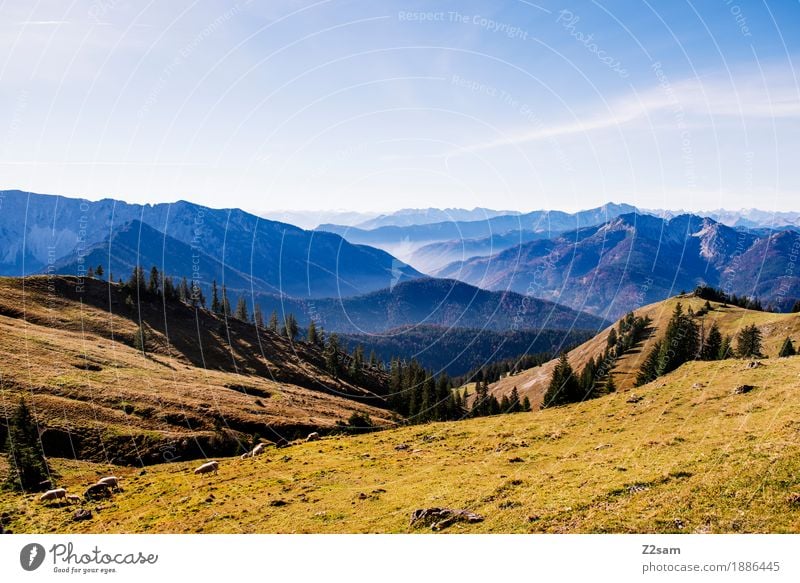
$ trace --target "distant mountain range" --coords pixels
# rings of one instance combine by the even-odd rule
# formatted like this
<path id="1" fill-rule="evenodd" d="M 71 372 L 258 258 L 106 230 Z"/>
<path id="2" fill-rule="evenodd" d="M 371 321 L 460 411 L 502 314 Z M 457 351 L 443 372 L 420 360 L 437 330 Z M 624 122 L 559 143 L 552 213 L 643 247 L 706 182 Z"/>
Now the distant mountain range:
<path id="1" fill-rule="evenodd" d="M 436 208 L 418 209 L 402 209 L 392 213 L 385 214 L 352 225 L 358 228 L 368 230 L 389 226 L 396 226 L 403 227 L 417 225 L 423 225 L 442 222 L 480 221 L 490 219 L 499 216 L 513 216 L 522 214 L 516 211 L 495 210 L 477 207 L 473 209 L 453 208 L 440 209 Z"/>
<path id="2" fill-rule="evenodd" d="M 693 214 L 713 219 L 727 226 L 754 229 L 784 229 L 788 227 L 800 227 L 800 212 L 763 211 L 758 208 L 732 210 L 720 209 L 708 211 L 689 213 L 685 211 L 661 210 L 642 211 L 663 218 L 670 218 L 684 214 Z"/>
<path id="3" fill-rule="evenodd" d="M 600 207 L 575 213 L 541 210 L 528 213 L 496 216 L 481 220 L 462 221 L 456 220 L 406 226 L 386 226 L 368 229 L 329 224 L 320 225 L 317 230 L 339 234 L 352 243 L 370 245 L 384 250 L 407 262 L 420 248 L 433 243 L 488 239 L 501 235 L 508 235 L 506 242 L 532 237 L 528 233 L 549 237 L 577 228 L 600 224 L 619 215 L 636 211 L 632 205 L 609 203 Z M 426 265 L 434 265 L 430 253 L 426 253 Z M 443 265 L 443 261 L 436 261 L 435 266 Z"/>
<path id="4" fill-rule="evenodd" d="M 487 257 L 479 257 L 452 264 L 438 271 L 437 276 L 458 279 L 486 289 L 511 290 L 558 302 L 576 309 L 614 319 L 634 307 L 662 300 L 682 290 L 704 284 L 720 287 L 729 293 L 760 297 L 764 302 L 786 311 L 800 295 L 800 273 L 797 268 L 797 257 L 800 250 L 800 233 L 788 230 L 760 235 L 745 229 L 735 229 L 709 219 L 688 214 L 666 219 L 631 212 L 596 226 L 570 231 L 551 239 L 528 242 Z"/>
<path id="5" fill-rule="evenodd" d="M 303 230 L 288 224 L 266 220 L 237 209 L 213 209 L 183 201 L 169 204 L 138 205 L 107 199 L 95 202 L 79 199 L 11 191 L 0 192 L 3 212 L 0 217 L 0 275 L 20 275 L 52 270 L 65 274 L 79 274 L 89 266 L 102 263 L 117 276 L 125 276 L 137 261 L 146 268 L 153 264 L 171 275 L 191 277 L 196 274 L 202 285 L 207 286 L 214 277 L 221 284 L 231 278 L 230 287 L 306 298 L 359 296 L 422 275 L 382 250 L 352 244 L 334 234 Z"/>
<path id="6" fill-rule="evenodd" d="M 196 278 L 207 293 L 212 279 L 227 286 L 232 301 L 245 294 L 250 308 L 257 302 L 264 311 L 294 312 L 304 327 L 312 318 L 330 331 L 349 333 L 378 333 L 398 327 L 427 325 L 502 331 L 532 329 L 594 329 L 628 310 L 704 283 L 740 295 L 758 296 L 764 304 L 787 310 L 800 295 L 800 277 L 796 266 L 800 243 L 798 228 L 729 227 L 713 219 L 684 214 L 666 219 L 641 213 L 628 204 L 609 204 L 576 213 L 543 210 L 520 214 L 502 214 L 478 221 L 453 221 L 359 229 L 333 225 L 312 232 L 235 209 L 213 209 L 183 201 L 169 204 L 137 205 L 108 199 L 95 201 L 3 190 L 0 196 L 0 276 L 50 272 L 74 276 L 100 264 L 116 278 L 127 277 L 134 265 L 155 266 L 170 276 Z M 376 221 L 424 221 L 445 214 L 457 217 L 504 212 L 483 209 L 430 211 L 403 211 Z M 395 246 L 439 279 L 433 279 L 384 250 Z M 763 212 L 743 211 L 750 220 L 765 221 Z M 783 213 L 786 222 L 799 213 Z"/>

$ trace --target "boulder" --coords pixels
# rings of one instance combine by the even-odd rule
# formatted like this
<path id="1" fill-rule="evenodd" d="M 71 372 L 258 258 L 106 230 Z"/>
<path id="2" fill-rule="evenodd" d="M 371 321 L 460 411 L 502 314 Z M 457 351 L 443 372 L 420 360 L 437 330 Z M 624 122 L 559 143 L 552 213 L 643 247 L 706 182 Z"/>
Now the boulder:
<path id="1" fill-rule="evenodd" d="M 418 509 L 411 514 L 410 527 L 423 526 L 429 526 L 431 530 L 438 531 L 442 530 L 457 522 L 474 523 L 482 522 L 484 517 L 475 513 L 460 509 L 441 508 L 433 507 L 434 508 Z"/>
<path id="2" fill-rule="evenodd" d="M 91 510 L 81 508 L 76 511 L 73 516 L 73 521 L 79 521 L 90 520 L 93 515 Z"/>

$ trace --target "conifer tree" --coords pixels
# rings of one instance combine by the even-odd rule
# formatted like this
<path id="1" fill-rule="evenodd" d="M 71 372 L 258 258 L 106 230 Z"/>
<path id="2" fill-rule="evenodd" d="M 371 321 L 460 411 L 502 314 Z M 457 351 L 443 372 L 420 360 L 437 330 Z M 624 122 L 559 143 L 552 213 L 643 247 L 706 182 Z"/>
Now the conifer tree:
<path id="1" fill-rule="evenodd" d="M 742 329 L 737 336 L 737 347 L 736 351 L 739 358 L 752 358 L 761 356 L 762 342 L 762 336 L 760 330 L 753 324 Z"/>
<path id="2" fill-rule="evenodd" d="M 8 430 L 6 447 L 9 473 L 8 482 L 12 488 L 23 491 L 38 489 L 40 484 L 50 476 L 50 469 L 43 452 L 38 429 L 32 414 L 25 401 L 22 399 L 8 421 Z"/>
<path id="3" fill-rule="evenodd" d="M 263 314 L 259 303 L 254 304 L 253 317 L 255 325 L 259 328 L 264 328 L 264 323 Z"/>
<path id="4" fill-rule="evenodd" d="M 309 323 L 307 330 L 307 337 L 306 339 L 309 344 L 316 345 L 318 342 L 318 338 L 316 326 L 314 319 L 312 318 Z"/>
<path id="5" fill-rule="evenodd" d="M 184 276 L 181 281 L 179 288 L 179 297 L 180 301 L 187 304 L 190 303 L 190 299 L 191 293 L 189 287 L 188 282 L 185 276 Z"/>
<path id="6" fill-rule="evenodd" d="M 240 295 L 238 299 L 235 314 L 235 318 L 241 321 L 245 322 L 249 322 L 249 316 L 246 301 L 243 295 Z"/>
<path id="7" fill-rule="evenodd" d="M 701 354 L 702 360 L 716 360 L 720 358 L 720 352 L 723 342 L 723 338 L 718 325 L 716 321 L 712 323 L 712 325 L 706 338 L 703 343 Z"/>
<path id="8" fill-rule="evenodd" d="M 299 327 L 297 321 L 295 317 L 292 313 L 286 315 L 284 323 L 284 334 L 290 341 L 294 341 L 297 336 L 299 332 Z"/>
<path id="9" fill-rule="evenodd" d="M 278 317 L 277 313 L 274 309 L 270 316 L 268 327 L 269 330 L 273 332 L 278 332 Z"/>
<path id="10" fill-rule="evenodd" d="M 572 368 L 568 361 L 566 353 L 562 353 L 557 364 L 554 369 L 549 386 L 545 394 L 542 408 L 561 405 L 576 402 L 581 400 L 581 392 L 580 387 L 576 379 Z"/>
<path id="11" fill-rule="evenodd" d="M 786 357 L 795 356 L 797 353 L 792 341 L 788 336 L 784 341 L 779 352 L 779 357 Z"/>
<path id="12" fill-rule="evenodd" d="M 509 401 L 510 408 L 510 412 L 517 412 L 522 410 L 522 403 L 521 403 L 518 390 L 516 386 L 514 386 L 510 394 Z"/>
<path id="13" fill-rule="evenodd" d="M 228 296 L 225 284 L 222 284 L 222 305 L 223 315 L 228 318 L 232 317 L 232 313 L 231 306 Z"/>
<path id="14" fill-rule="evenodd" d="M 525 396 L 523 399 L 522 404 L 522 410 L 526 412 L 531 412 L 532 408 L 529 397 Z"/>
<path id="15" fill-rule="evenodd" d="M 104 274 L 104 269 L 102 265 L 103 264 L 98 264 L 95 270 L 95 272 L 98 278 L 102 279 L 102 278 Z"/>
<path id="16" fill-rule="evenodd" d="M 190 302 L 193 307 L 200 307 L 205 308 L 206 300 L 201 288 L 199 284 L 193 281 L 191 285 Z"/>
<path id="17" fill-rule="evenodd" d="M 216 279 L 212 280 L 211 293 L 211 309 L 214 314 L 221 314 L 221 303 L 219 299 L 217 284 Z"/>
<path id="18" fill-rule="evenodd" d="M 668 324 L 658 357 L 657 373 L 658 377 L 674 370 L 684 363 L 696 358 L 699 352 L 699 330 L 697 325 L 688 314 L 683 313 L 680 301 L 674 309 L 673 314 Z"/>
<path id="19" fill-rule="evenodd" d="M 727 335 L 723 339 L 721 344 L 719 353 L 718 360 L 722 360 L 730 358 L 733 356 L 732 340 L 731 336 Z"/>
<path id="20" fill-rule="evenodd" d="M 159 294 L 161 288 L 160 284 L 159 271 L 155 265 L 151 267 L 147 290 L 150 295 L 154 296 Z"/>
<path id="21" fill-rule="evenodd" d="M 658 340 L 653 346 L 641 366 L 637 374 L 636 385 L 639 386 L 646 384 L 654 380 L 658 377 L 658 361 L 661 350 L 662 342 Z"/>
<path id="22" fill-rule="evenodd" d="M 95 275 L 94 268 L 90 266 L 88 269 L 86 274 L 87 278 L 92 279 L 96 276 Z"/>

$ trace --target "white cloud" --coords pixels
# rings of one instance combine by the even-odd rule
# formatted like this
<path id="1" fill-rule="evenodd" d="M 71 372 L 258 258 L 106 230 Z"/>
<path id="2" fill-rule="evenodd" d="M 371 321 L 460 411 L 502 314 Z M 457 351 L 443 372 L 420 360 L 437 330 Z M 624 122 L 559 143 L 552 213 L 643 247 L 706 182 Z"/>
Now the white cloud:
<path id="1" fill-rule="evenodd" d="M 449 153 L 449 156 L 501 147 L 510 146 L 611 129 L 622 130 L 638 121 L 647 122 L 640 127 L 650 128 L 654 125 L 662 129 L 675 129 L 674 117 L 680 114 L 682 127 L 711 128 L 723 118 L 746 121 L 753 120 L 800 119 L 800 93 L 789 68 L 761 74 L 753 73 L 728 79 L 718 76 L 695 79 L 686 79 L 673 83 L 662 75 L 657 84 L 640 93 L 631 93 L 621 98 L 612 99 L 602 107 L 582 118 L 571 112 L 577 119 L 540 127 L 524 132 L 509 131 L 505 137 L 468 145 Z"/>

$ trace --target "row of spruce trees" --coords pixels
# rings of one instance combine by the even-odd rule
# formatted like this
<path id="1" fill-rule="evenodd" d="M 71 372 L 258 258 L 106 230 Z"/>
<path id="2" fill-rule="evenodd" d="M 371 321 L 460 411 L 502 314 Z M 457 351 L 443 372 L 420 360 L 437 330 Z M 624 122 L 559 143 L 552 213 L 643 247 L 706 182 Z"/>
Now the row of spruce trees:
<path id="1" fill-rule="evenodd" d="M 603 353 L 588 362 L 578 376 L 574 371 L 567 358 L 567 352 L 562 353 L 555 367 L 543 401 L 542 408 L 574 403 L 608 394 L 617 391 L 611 372 L 617 360 L 624 354 L 631 349 L 642 339 L 651 323 L 649 317 L 639 317 L 631 312 L 621 319 L 616 327 L 610 330 Z"/>

